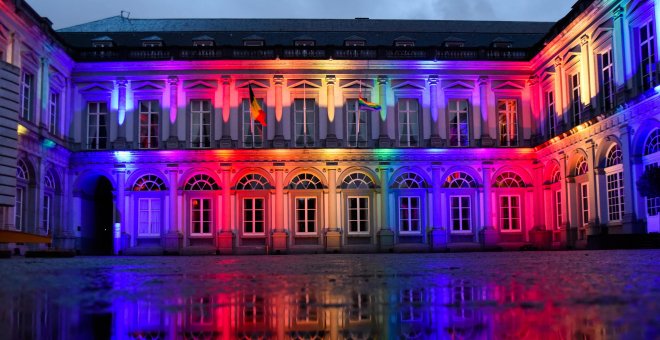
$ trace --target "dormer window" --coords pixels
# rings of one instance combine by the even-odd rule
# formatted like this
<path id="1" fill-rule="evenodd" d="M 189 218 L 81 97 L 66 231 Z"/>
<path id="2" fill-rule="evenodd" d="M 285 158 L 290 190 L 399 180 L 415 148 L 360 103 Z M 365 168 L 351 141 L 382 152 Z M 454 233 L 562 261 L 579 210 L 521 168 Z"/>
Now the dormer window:
<path id="1" fill-rule="evenodd" d="M 394 46 L 397 47 L 414 47 L 415 45 L 414 39 L 411 38 L 406 36 L 401 36 L 395 39 L 394 40 Z"/>
<path id="2" fill-rule="evenodd" d="M 256 35 L 252 35 L 243 39 L 243 45 L 249 47 L 260 47 L 265 45 L 265 43 L 264 38 L 261 37 Z"/>
<path id="3" fill-rule="evenodd" d="M 162 47 L 163 45 L 163 39 L 158 36 L 151 36 L 141 39 L 143 48 L 144 47 L 152 48 L 157 47 Z"/>
<path id="4" fill-rule="evenodd" d="M 212 47 L 216 44 L 213 38 L 207 35 L 201 35 L 203 36 L 199 36 L 192 39 L 193 41 L 193 46 L 196 47 Z"/>
<path id="5" fill-rule="evenodd" d="M 112 38 L 106 36 L 102 36 L 92 39 L 92 47 L 97 48 L 109 48 L 114 46 Z"/>
<path id="6" fill-rule="evenodd" d="M 500 37 L 497 38 L 492 41 L 491 45 L 492 47 L 497 48 L 511 48 L 512 46 L 512 42 L 508 39 Z"/>
<path id="7" fill-rule="evenodd" d="M 445 39 L 443 43 L 444 47 L 451 48 L 459 48 L 464 47 L 465 43 L 466 42 L 462 39 L 454 37 L 447 37 L 449 38 Z"/>
<path id="8" fill-rule="evenodd" d="M 358 36 L 350 36 L 344 40 L 344 46 L 351 47 L 357 47 L 366 46 L 366 39 L 363 38 Z"/>

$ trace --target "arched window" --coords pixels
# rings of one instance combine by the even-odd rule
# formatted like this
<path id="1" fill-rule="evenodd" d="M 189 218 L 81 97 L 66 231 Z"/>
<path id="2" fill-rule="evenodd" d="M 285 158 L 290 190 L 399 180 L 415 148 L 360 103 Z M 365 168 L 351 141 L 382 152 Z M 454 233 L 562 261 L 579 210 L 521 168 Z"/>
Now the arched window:
<path id="1" fill-rule="evenodd" d="M 610 149 L 607 154 L 606 166 L 609 167 L 620 164 L 622 163 L 622 159 L 623 155 L 620 147 L 618 144 L 614 144 Z"/>
<path id="2" fill-rule="evenodd" d="M 270 189 L 271 187 L 267 179 L 263 176 L 259 174 L 247 174 L 239 180 L 236 186 L 236 190 L 261 190 Z"/>
<path id="3" fill-rule="evenodd" d="M 132 191 L 163 191 L 167 189 L 163 181 L 158 176 L 154 175 L 144 175 L 136 180 L 132 188 Z"/>
<path id="4" fill-rule="evenodd" d="M 190 178 L 184 187 L 184 190 L 193 191 L 215 190 L 219 190 L 219 187 L 213 178 L 205 174 L 199 174 Z"/>
<path id="5" fill-rule="evenodd" d="M 55 180 L 52 173 L 49 170 L 44 177 L 44 187 L 51 190 L 55 190 L 56 188 Z"/>
<path id="6" fill-rule="evenodd" d="M 415 173 L 409 172 L 403 174 L 396 178 L 391 188 L 400 189 L 414 189 L 425 188 L 426 184 L 423 178 Z"/>
<path id="7" fill-rule="evenodd" d="M 551 179 L 550 180 L 550 184 L 555 184 L 556 189 L 552 194 L 552 202 L 553 206 L 549 208 L 553 209 L 554 220 L 555 228 L 560 228 L 562 224 L 563 218 L 561 186 L 560 188 L 559 183 L 561 180 L 561 176 L 560 167 L 556 164 L 552 171 Z"/>
<path id="8" fill-rule="evenodd" d="M 293 178 L 289 184 L 288 189 L 302 190 L 313 189 L 323 189 L 322 183 L 320 179 L 312 174 L 308 173 L 301 173 Z"/>
<path id="9" fill-rule="evenodd" d="M 645 144 L 644 147 L 644 152 L 643 154 L 644 156 L 652 154 L 657 152 L 660 151 L 660 129 L 654 129 L 647 139 Z"/>
<path id="10" fill-rule="evenodd" d="M 345 177 L 341 185 L 341 189 L 370 189 L 375 188 L 375 184 L 370 177 L 363 173 L 354 173 Z"/>
<path id="11" fill-rule="evenodd" d="M 27 166 L 25 162 L 24 161 L 19 159 L 17 163 L 17 179 L 21 179 L 27 181 L 30 179 L 29 176 L 29 171 Z"/>
<path id="12" fill-rule="evenodd" d="M 576 163 L 576 167 L 575 174 L 577 176 L 583 175 L 588 173 L 589 167 L 586 158 L 583 156 L 581 156 Z"/>
<path id="13" fill-rule="evenodd" d="M 517 174 L 513 172 L 504 172 L 498 176 L 495 181 L 494 187 L 499 188 L 524 188 L 525 184 L 521 177 Z"/>
<path id="14" fill-rule="evenodd" d="M 551 183 L 556 183 L 560 182 L 561 178 L 561 174 L 559 166 L 555 166 L 552 173 L 551 178 Z"/>
<path id="15" fill-rule="evenodd" d="M 476 181 L 468 174 L 464 172 L 452 172 L 446 179 L 444 185 L 445 188 L 476 188 Z"/>

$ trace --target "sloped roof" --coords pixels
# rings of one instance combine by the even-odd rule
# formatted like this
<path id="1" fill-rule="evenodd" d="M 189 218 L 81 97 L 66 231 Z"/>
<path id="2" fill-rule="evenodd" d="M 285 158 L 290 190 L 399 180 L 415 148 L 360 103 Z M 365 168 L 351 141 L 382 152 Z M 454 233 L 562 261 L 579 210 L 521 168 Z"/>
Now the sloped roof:
<path id="1" fill-rule="evenodd" d="M 140 46 L 142 37 L 149 34 L 157 34 L 170 46 L 190 46 L 192 39 L 201 35 L 207 35 L 220 45 L 241 46 L 245 37 L 256 35 L 267 41 L 269 45 L 278 45 L 289 46 L 302 35 L 313 36 L 318 46 L 341 46 L 348 37 L 355 36 L 367 40 L 369 46 L 390 46 L 397 37 L 405 36 L 416 42 L 416 46 L 435 46 L 451 37 L 464 41 L 466 47 L 488 46 L 498 37 L 508 39 L 518 47 L 532 47 L 546 35 L 554 23 L 548 22 L 474 21 L 438 20 L 320 19 L 131 19 L 116 16 L 58 30 L 62 38 L 73 47 L 90 47 L 92 39 L 102 34 L 108 36 L 119 46 Z"/>

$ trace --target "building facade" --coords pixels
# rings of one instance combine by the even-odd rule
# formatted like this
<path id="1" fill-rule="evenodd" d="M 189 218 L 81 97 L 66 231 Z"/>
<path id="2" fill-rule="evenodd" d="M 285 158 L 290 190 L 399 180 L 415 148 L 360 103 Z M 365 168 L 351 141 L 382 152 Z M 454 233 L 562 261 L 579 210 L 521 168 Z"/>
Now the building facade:
<path id="1" fill-rule="evenodd" d="M 479 247 L 586 247 L 590 236 L 605 234 L 639 234 L 659 231 L 660 197 L 643 197 L 637 189 L 637 180 L 660 161 L 660 115 L 657 83 L 658 46 L 655 1 L 627 0 L 582 0 L 558 23 L 369 20 L 329 20 L 135 19 L 119 16 L 55 31 L 23 1 L 0 1 L 0 56 L 17 89 L 13 105 L 18 118 L 15 158 L 5 160 L 16 163 L 15 197 L 0 209 L 3 228 L 53 236 L 57 247 L 77 249 L 83 253 L 229 253 L 438 250 Z M 267 113 L 265 127 L 251 118 L 249 88 Z M 379 112 L 359 108 L 359 97 L 381 105 Z"/>

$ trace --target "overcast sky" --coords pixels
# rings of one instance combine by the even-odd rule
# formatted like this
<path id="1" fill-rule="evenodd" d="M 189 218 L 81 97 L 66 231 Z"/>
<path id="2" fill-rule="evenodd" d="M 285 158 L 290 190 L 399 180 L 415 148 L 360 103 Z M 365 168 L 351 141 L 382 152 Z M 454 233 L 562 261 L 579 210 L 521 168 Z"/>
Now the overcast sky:
<path id="1" fill-rule="evenodd" d="M 480 20 L 551 21 L 556 21 L 567 13 L 576 0 L 26 0 L 40 15 L 49 17 L 56 29 L 117 15 L 123 10 L 130 12 L 131 18 L 344 18 L 367 17 L 374 19 L 435 19 Z"/>

